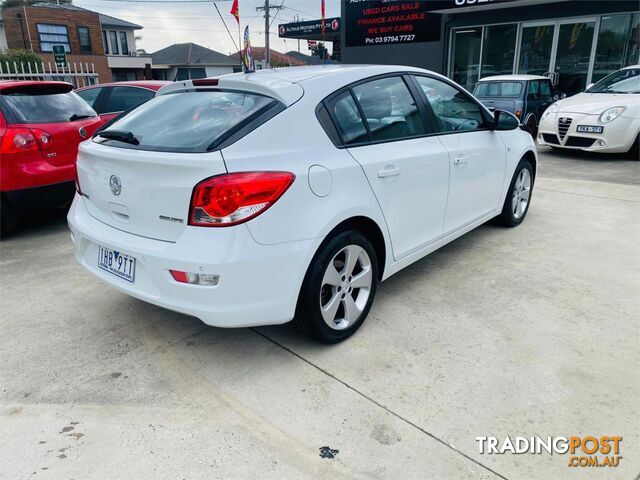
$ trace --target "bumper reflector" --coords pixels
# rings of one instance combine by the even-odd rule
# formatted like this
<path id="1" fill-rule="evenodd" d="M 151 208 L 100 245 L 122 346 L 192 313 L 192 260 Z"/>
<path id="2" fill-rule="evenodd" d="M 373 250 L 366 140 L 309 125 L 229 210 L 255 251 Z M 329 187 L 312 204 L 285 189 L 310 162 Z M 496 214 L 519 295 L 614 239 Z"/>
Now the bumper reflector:
<path id="1" fill-rule="evenodd" d="M 179 271 L 175 270 L 169 270 L 174 280 L 181 283 L 185 283 L 194 285 L 209 286 L 217 286 L 219 281 L 219 275 L 213 274 L 196 273 Z"/>

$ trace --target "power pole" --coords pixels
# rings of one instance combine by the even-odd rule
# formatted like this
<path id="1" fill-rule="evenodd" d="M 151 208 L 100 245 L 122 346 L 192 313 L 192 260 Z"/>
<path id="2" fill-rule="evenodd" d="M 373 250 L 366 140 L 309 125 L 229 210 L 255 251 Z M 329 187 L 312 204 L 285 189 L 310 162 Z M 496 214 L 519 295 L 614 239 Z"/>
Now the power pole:
<path id="1" fill-rule="evenodd" d="M 265 68 L 270 68 L 270 60 L 269 41 L 270 13 L 270 9 L 279 10 L 283 8 L 282 4 L 278 6 L 274 6 L 269 4 L 269 0 L 265 0 L 264 6 L 260 7 L 256 7 L 256 11 L 264 10 L 265 14 L 264 16 L 265 20 L 265 56 L 264 60 L 265 64 Z"/>

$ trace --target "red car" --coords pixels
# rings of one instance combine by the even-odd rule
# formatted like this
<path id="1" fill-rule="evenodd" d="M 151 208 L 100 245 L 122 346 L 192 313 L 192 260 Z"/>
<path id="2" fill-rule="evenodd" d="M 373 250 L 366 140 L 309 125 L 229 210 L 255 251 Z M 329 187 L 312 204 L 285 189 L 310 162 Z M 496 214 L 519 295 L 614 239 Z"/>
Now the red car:
<path id="1" fill-rule="evenodd" d="M 91 137 L 101 124 L 99 116 L 73 90 L 73 86 L 65 82 L 43 81 L 0 81 L 0 204 L 1 214 L 0 233 L 5 234 L 12 230 L 19 216 L 45 206 L 64 204 L 74 197 L 75 164 L 79 142 Z"/>
<path id="2" fill-rule="evenodd" d="M 132 107 L 145 102 L 154 97 L 157 90 L 166 85 L 173 82 L 165 81 L 132 81 L 128 82 L 119 82 L 99 84 L 81 88 L 75 91 L 81 97 L 101 116 L 103 124 L 115 117 L 120 113 Z"/>

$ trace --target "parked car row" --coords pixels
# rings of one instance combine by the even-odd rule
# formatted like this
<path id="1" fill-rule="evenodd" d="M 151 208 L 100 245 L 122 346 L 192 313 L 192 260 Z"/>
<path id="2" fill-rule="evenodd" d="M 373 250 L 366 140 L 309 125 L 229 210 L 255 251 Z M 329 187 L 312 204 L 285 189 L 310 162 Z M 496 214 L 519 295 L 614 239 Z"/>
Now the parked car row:
<path id="1" fill-rule="evenodd" d="M 592 152 L 629 154 L 632 159 L 640 160 L 640 65 L 624 68 L 609 75 L 587 88 L 585 92 L 566 98 L 554 94 L 551 80 L 545 76 L 522 75 L 508 75 L 488 77 L 479 81 L 473 94 L 482 101 L 490 110 L 499 109 L 507 110 L 517 116 L 525 128 L 539 143 L 556 149 L 577 150 Z"/>
<path id="2" fill-rule="evenodd" d="M 75 166 L 78 144 L 90 137 L 103 125 L 121 113 L 152 98 L 158 89 L 170 82 L 151 81 L 105 84 L 90 86 L 74 92 L 71 84 L 63 82 L 23 81 L 0 81 L 0 184 L 1 234 L 7 234 L 14 228 L 19 218 L 41 210 L 46 206 L 63 205 L 70 202 L 74 193 Z"/>

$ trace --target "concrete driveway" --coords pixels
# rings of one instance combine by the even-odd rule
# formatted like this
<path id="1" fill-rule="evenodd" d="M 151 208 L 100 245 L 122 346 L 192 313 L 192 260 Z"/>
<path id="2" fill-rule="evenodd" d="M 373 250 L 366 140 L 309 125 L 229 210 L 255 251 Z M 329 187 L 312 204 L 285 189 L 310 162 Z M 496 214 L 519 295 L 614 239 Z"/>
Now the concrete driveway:
<path id="1" fill-rule="evenodd" d="M 27 225 L 0 246 L 0 478 L 111 479 L 131 478 L 386 479 L 634 479 L 640 471 L 640 374 L 639 332 L 640 292 L 640 162 L 557 154 L 544 149 L 532 207 L 524 225 L 511 231 L 487 224 L 384 282 L 366 324 L 352 339 L 338 346 L 324 347 L 301 338 L 291 327 L 227 330 L 207 327 L 197 320 L 154 307 L 105 287 L 75 263 L 63 212 Z M 479 454 L 476 436 L 508 436 L 610 435 L 623 437 L 619 468 L 568 468 L 568 456 Z"/>

